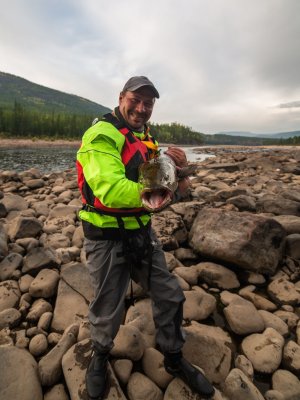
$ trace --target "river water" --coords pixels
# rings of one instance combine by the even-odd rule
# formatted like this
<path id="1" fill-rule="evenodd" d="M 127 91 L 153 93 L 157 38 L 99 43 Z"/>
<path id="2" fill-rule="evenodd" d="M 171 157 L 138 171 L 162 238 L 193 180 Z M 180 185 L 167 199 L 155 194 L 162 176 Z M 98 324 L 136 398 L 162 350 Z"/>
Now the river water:
<path id="1" fill-rule="evenodd" d="M 24 171 L 34 167 L 41 171 L 43 174 L 62 171 L 75 167 L 76 154 L 77 148 L 73 146 L 51 146 L 47 147 L 40 147 L 32 148 L 28 147 L 20 148 L 0 148 L 0 170 L 14 170 L 18 172 Z M 201 161 L 208 157 L 213 156 L 211 155 L 194 152 L 197 148 L 199 152 L 199 147 L 184 147 L 189 162 Z M 161 146 L 163 152 L 165 148 Z"/>

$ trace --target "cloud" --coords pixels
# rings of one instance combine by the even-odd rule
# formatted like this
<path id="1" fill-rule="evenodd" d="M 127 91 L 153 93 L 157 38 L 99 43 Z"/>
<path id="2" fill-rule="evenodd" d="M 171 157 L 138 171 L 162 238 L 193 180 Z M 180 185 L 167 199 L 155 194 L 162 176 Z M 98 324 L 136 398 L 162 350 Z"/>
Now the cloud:
<path id="1" fill-rule="evenodd" d="M 147 75 L 159 89 L 161 96 L 154 109 L 153 122 L 179 122 L 206 133 L 229 130 L 238 130 L 276 132 L 280 126 L 289 130 L 299 129 L 299 119 L 275 111 L 272 105 L 294 104 L 294 99 L 300 98 L 300 57 L 299 47 L 300 27 L 300 2 L 296 0 L 254 0 L 250 2 L 237 0 L 151 0 L 116 0 L 112 2 L 101 0 L 54 1 L 36 0 L 19 1 L 10 0 L 0 14 L 0 51 L 3 55 L 0 66 L 0 70 L 12 73 L 41 84 L 85 97 L 109 107 L 113 107 L 126 80 L 132 75 Z"/>
<path id="2" fill-rule="evenodd" d="M 281 108 L 300 108 L 300 101 L 294 101 L 292 102 L 281 104 L 277 107 Z"/>

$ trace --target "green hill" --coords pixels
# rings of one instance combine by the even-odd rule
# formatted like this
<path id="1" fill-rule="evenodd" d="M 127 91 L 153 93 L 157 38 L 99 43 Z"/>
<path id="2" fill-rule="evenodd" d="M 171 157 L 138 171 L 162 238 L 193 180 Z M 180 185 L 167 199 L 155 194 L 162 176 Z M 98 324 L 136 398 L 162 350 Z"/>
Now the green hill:
<path id="1" fill-rule="evenodd" d="M 20 77 L 8 73 L 0 72 L 0 107 L 3 109 L 12 109 L 15 102 L 21 104 L 23 108 L 32 111 L 44 113 L 52 113 L 86 115 L 100 116 L 112 110 L 106 107 L 81 97 L 56 90 L 40 85 L 34 83 Z"/>

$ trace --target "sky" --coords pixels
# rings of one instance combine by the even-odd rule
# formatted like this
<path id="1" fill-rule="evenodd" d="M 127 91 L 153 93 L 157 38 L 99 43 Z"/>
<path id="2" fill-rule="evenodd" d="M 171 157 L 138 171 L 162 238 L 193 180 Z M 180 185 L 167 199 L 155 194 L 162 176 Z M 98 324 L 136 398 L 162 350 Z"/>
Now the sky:
<path id="1" fill-rule="evenodd" d="M 206 134 L 221 132 L 239 131 L 259 133 L 271 133 L 300 130 L 300 0 L 94 0 L 0 0 L 0 71 L 10 73 L 51 88 L 83 97 L 110 108 L 117 106 L 119 93 L 130 76 L 145 75 L 154 83 L 160 93 L 151 118 L 154 123 L 179 123 Z"/>

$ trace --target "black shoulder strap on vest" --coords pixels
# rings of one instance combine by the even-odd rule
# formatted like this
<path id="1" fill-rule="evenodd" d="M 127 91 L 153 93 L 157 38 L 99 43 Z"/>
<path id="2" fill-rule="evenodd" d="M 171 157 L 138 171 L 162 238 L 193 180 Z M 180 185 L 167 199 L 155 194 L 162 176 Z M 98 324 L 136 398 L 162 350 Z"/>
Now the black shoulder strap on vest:
<path id="1" fill-rule="evenodd" d="M 121 121 L 111 113 L 107 113 L 100 119 L 103 121 L 111 123 L 115 128 L 119 130 L 126 127 L 122 121 Z"/>

